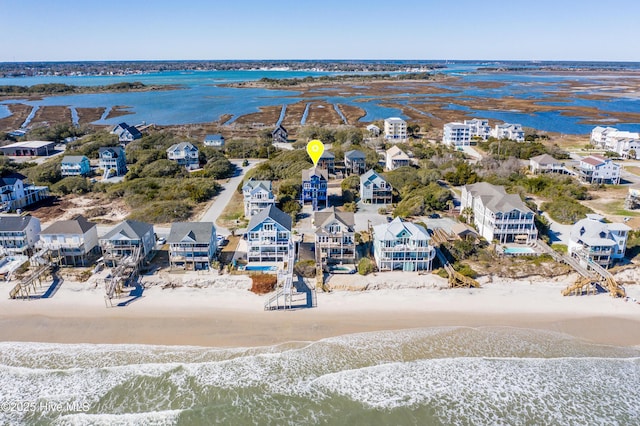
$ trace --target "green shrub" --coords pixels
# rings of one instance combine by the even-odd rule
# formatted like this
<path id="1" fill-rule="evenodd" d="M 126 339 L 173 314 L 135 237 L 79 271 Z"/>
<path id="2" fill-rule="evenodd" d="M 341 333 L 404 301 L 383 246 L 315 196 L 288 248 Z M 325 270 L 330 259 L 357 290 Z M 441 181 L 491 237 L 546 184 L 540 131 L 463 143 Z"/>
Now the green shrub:
<path id="1" fill-rule="evenodd" d="M 316 275 L 316 262 L 313 260 L 304 260 L 297 262 L 294 266 L 294 272 L 299 275 L 306 278 L 314 278 Z"/>
<path id="2" fill-rule="evenodd" d="M 153 162 L 144 166 L 140 175 L 143 177 L 174 177 L 180 174 L 185 170 L 184 166 L 179 165 L 177 162 L 170 160 L 165 159 L 161 159 Z"/>
<path id="3" fill-rule="evenodd" d="M 375 262 L 369 258 L 362 258 L 359 262 L 357 267 L 359 275 L 367 275 L 376 271 L 377 269 Z"/>
<path id="4" fill-rule="evenodd" d="M 82 194 L 86 193 L 90 191 L 92 186 L 89 180 L 82 176 L 70 176 L 64 178 L 50 187 L 51 191 L 55 193 L 65 194 L 64 195 L 73 193 L 76 194 Z"/>
<path id="5" fill-rule="evenodd" d="M 543 203 L 541 207 L 546 212 L 555 220 L 563 224 L 573 224 L 586 215 L 593 212 L 590 208 L 581 204 L 577 201 L 566 196 L 562 196 L 554 199 L 551 201 Z"/>

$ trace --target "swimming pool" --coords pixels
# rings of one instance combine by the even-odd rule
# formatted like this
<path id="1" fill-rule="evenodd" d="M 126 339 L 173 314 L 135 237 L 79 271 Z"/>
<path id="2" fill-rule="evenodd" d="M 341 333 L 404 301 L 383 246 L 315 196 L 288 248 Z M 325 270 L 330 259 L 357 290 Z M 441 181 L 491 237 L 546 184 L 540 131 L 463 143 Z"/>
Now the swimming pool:
<path id="1" fill-rule="evenodd" d="M 535 254 L 536 252 L 532 248 L 528 247 L 505 247 L 504 250 L 504 254 Z"/>
<path id="2" fill-rule="evenodd" d="M 275 271 L 279 268 L 277 266 L 273 266 L 265 265 L 267 266 L 259 265 L 248 265 L 243 269 L 246 271 Z"/>

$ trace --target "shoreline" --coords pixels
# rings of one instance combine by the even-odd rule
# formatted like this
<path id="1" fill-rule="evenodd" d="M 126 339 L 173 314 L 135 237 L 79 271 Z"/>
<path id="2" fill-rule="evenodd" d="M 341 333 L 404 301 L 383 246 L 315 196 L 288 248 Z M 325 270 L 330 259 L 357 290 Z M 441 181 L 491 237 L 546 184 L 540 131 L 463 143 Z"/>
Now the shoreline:
<path id="1" fill-rule="evenodd" d="M 200 288 L 186 286 L 163 290 L 158 284 L 145 289 L 143 297 L 124 307 L 105 308 L 103 289 L 87 283 L 64 282 L 53 298 L 27 301 L 0 299 L 0 341 L 27 342 L 109 344 L 180 345 L 227 348 L 267 346 L 294 341 L 316 341 L 326 338 L 356 333 L 437 327 L 511 327 L 564 333 L 597 344 L 633 347 L 640 347 L 640 304 L 611 298 L 608 294 L 577 297 L 564 297 L 559 294 L 565 284 L 563 280 L 550 282 L 508 281 L 485 283 L 481 289 L 441 289 L 442 283 L 438 277 L 414 277 L 414 281 L 424 279 L 424 287 L 400 288 L 387 287 L 374 290 L 318 293 L 318 307 L 284 312 L 264 311 L 262 306 L 269 296 L 258 296 L 248 291 L 248 279 L 224 276 L 217 279 L 219 286 Z M 631 298 L 640 298 L 640 286 L 627 286 Z M 382 277 L 392 285 L 401 285 L 394 276 Z M 1 284 L 0 292 L 7 290 L 7 285 Z"/>

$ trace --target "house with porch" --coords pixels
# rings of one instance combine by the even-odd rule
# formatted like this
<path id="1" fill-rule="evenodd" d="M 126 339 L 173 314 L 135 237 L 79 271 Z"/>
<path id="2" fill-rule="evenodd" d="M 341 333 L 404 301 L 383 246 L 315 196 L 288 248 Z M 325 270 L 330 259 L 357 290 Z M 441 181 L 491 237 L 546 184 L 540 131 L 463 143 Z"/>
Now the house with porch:
<path id="1" fill-rule="evenodd" d="M 96 223 L 89 222 L 84 216 L 80 215 L 71 220 L 62 220 L 55 222 L 40 233 L 40 239 L 36 245 L 39 248 L 49 250 L 52 260 L 64 266 L 83 267 L 89 266 L 95 259 L 99 252 L 97 229 Z"/>
<path id="2" fill-rule="evenodd" d="M 261 210 L 275 204 L 275 197 L 273 193 L 271 181 L 249 179 L 242 187 L 244 206 L 244 214 L 247 219 L 249 219 Z"/>
<path id="3" fill-rule="evenodd" d="M 498 186 L 483 182 L 473 184 L 463 186 L 461 197 L 461 211 L 469 206 L 473 211 L 473 222 L 476 226 L 480 235 L 490 242 L 496 240 L 501 244 L 514 242 L 530 244 L 537 239 L 538 232 L 534 220 L 535 213 L 528 208 L 517 194 L 507 194 L 503 186 Z"/>
<path id="4" fill-rule="evenodd" d="M 302 194 L 301 196 L 303 204 L 311 202 L 313 211 L 323 209 L 328 207 L 328 194 L 327 190 L 328 186 L 328 175 L 327 170 L 317 167 L 313 167 L 302 171 Z"/>
<path id="5" fill-rule="evenodd" d="M 613 162 L 610 158 L 606 158 L 599 155 L 593 154 L 581 159 L 578 166 L 578 175 L 584 182 L 592 183 L 619 184 L 620 180 L 621 168 L 620 164 Z"/>
<path id="6" fill-rule="evenodd" d="M 221 134 L 207 134 L 204 139 L 204 143 L 203 141 L 204 146 L 214 147 L 216 148 L 220 148 L 224 146 L 225 142 L 224 136 Z"/>
<path id="7" fill-rule="evenodd" d="M 210 262 L 214 259 L 217 249 L 217 239 L 215 225 L 211 222 L 172 222 L 170 233 L 167 242 L 169 245 L 169 260 L 171 269 L 194 270 L 209 270 Z"/>
<path id="8" fill-rule="evenodd" d="M 605 268 L 609 268 L 616 261 L 624 258 L 630 227 L 622 223 L 606 223 L 601 215 L 593 214 L 587 214 L 586 218 L 582 219 L 575 223 L 571 229 L 568 250 L 571 255 L 585 262 L 593 262 Z"/>
<path id="9" fill-rule="evenodd" d="M 345 170 L 347 175 L 356 174 L 354 175 L 359 175 L 363 174 L 366 170 L 366 156 L 364 152 L 357 150 L 352 150 L 345 152 L 344 157 Z"/>
<path id="10" fill-rule="evenodd" d="M 287 260 L 292 242 L 291 238 L 292 220 L 290 216 L 273 205 L 270 206 L 260 211 L 252 217 L 248 226 L 246 235 L 247 245 L 247 260 L 249 263 L 254 262 L 283 262 Z"/>
<path id="11" fill-rule="evenodd" d="M 327 174 L 335 174 L 335 156 L 332 152 L 328 151 L 324 151 L 318 160 L 317 167 L 327 170 Z"/>
<path id="12" fill-rule="evenodd" d="M 17 173 L 12 173 L 0 178 L 0 189 L 1 211 L 14 211 L 42 200 L 49 196 L 49 188 L 45 186 L 36 186 L 28 183 L 27 179 L 24 175 Z"/>
<path id="13" fill-rule="evenodd" d="M 103 147 L 99 148 L 99 168 L 103 170 L 104 176 L 121 176 L 127 174 L 126 157 L 125 151 L 122 147 L 118 146 L 116 147 Z"/>
<path id="14" fill-rule="evenodd" d="M 315 243 L 316 259 L 320 259 L 324 265 L 337 264 L 355 264 L 356 260 L 355 225 L 354 212 L 342 212 L 336 211 L 334 207 L 331 211 L 314 212 L 313 224 L 316 228 L 315 237 Z"/>
<path id="15" fill-rule="evenodd" d="M 155 237 L 154 228 L 152 224 L 131 220 L 126 220 L 117 225 L 101 238 L 99 238 L 99 243 L 105 263 L 109 267 L 117 266 L 122 259 L 135 257 L 139 262 L 150 259 L 153 254 L 155 246 Z"/>
<path id="16" fill-rule="evenodd" d="M 520 142 L 524 142 L 525 138 L 525 134 L 521 124 L 502 123 L 504 124 L 497 124 L 491 132 L 491 136 L 497 139 L 506 139 L 515 141 Z"/>
<path id="17" fill-rule="evenodd" d="M 392 204 L 392 186 L 380 175 L 372 169 L 360 176 L 360 198 L 362 202 L 374 204 Z"/>
<path id="18" fill-rule="evenodd" d="M 15 255 L 30 255 L 39 239 L 39 235 L 41 230 L 41 225 L 39 219 L 30 215 L 2 214 L 0 217 L 0 255 L 10 256 Z"/>
<path id="19" fill-rule="evenodd" d="M 169 160 L 176 161 L 180 165 L 185 166 L 189 170 L 193 170 L 199 168 L 199 149 L 189 142 L 181 142 L 173 145 L 167 149 L 167 156 Z"/>
<path id="20" fill-rule="evenodd" d="M 91 168 L 89 159 L 85 156 L 76 156 L 68 155 L 63 157 L 61 164 L 61 175 L 66 177 L 67 176 L 88 176 L 91 172 Z"/>
<path id="21" fill-rule="evenodd" d="M 366 126 L 366 129 L 371 137 L 377 137 L 380 135 L 381 131 L 381 129 L 377 126 L 373 124 L 371 124 Z"/>
<path id="22" fill-rule="evenodd" d="M 548 154 L 543 154 L 530 158 L 530 168 L 531 172 L 535 174 L 546 173 L 567 173 L 567 170 L 562 162 L 556 159 Z"/>
<path id="23" fill-rule="evenodd" d="M 386 151 L 386 159 L 385 164 L 388 171 L 394 170 L 398 168 L 410 165 L 410 157 L 406 153 L 396 146 L 394 145 Z"/>
<path id="24" fill-rule="evenodd" d="M 406 121 L 400 118 L 396 117 L 391 117 L 384 120 L 384 127 L 385 139 L 393 143 L 407 142 L 407 125 Z"/>
<path id="25" fill-rule="evenodd" d="M 425 227 L 408 222 L 396 217 L 392 222 L 374 226 L 373 238 L 374 256 L 379 271 L 399 270 L 406 271 L 431 271 L 433 259 L 436 255 L 434 247 L 429 244 L 430 237 Z"/>

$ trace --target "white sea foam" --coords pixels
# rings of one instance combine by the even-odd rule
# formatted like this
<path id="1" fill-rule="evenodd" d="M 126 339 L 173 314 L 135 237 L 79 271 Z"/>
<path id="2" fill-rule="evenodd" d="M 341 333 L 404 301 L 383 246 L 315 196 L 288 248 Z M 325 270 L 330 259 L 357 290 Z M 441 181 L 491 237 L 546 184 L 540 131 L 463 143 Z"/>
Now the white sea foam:
<path id="1" fill-rule="evenodd" d="M 109 426 L 137 426 L 141 425 L 156 426 L 174 425 L 177 421 L 178 417 L 183 410 L 169 410 L 165 411 L 159 411 L 147 413 L 115 414 L 86 414 L 84 413 L 65 415 L 56 420 L 54 424 L 62 426 L 76 426 L 87 425 L 98 426 L 102 425 Z"/>

